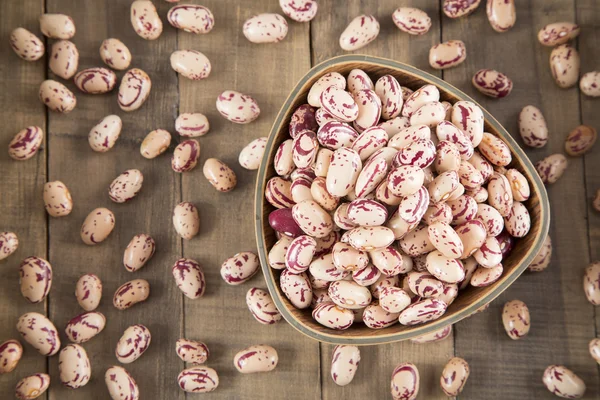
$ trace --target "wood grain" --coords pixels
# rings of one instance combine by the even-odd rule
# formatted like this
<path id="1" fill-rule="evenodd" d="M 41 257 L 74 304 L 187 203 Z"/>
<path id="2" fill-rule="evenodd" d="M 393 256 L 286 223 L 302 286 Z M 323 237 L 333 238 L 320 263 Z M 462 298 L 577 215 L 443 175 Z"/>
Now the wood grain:
<path id="1" fill-rule="evenodd" d="M 18 380 L 34 373 L 47 371 L 46 359 L 24 341 L 15 328 L 18 317 L 27 312 L 46 313 L 46 302 L 34 305 L 30 303 L 21 296 L 18 283 L 20 262 L 25 258 L 33 255 L 47 259 L 47 237 L 46 216 L 41 195 L 46 178 L 46 161 L 47 143 L 46 138 L 37 155 L 26 161 L 15 161 L 7 155 L 8 145 L 16 133 L 27 126 L 40 126 L 46 133 L 46 110 L 38 99 L 39 86 L 45 77 L 46 65 L 45 57 L 35 62 L 28 62 L 19 58 L 8 45 L 8 39 L 12 30 L 20 26 L 29 30 L 42 39 L 37 19 L 44 6 L 42 0 L 28 0 L 20 2 L 12 2 L 1 5 L 0 18 L 0 34 L 4 41 L 0 49 L 0 87 L 3 94 L 0 98 L 0 106 L 3 128 L 0 134 L 0 147 L 2 151 L 0 158 L 0 231 L 11 231 L 17 234 L 19 241 L 19 248 L 14 254 L 0 262 L 0 343 L 10 339 L 18 339 L 24 347 L 24 355 L 17 368 L 12 373 L 0 376 L 0 393 L 11 396 Z"/>
<path id="2" fill-rule="evenodd" d="M 597 2 L 593 0 L 577 1 L 577 11 L 576 20 L 582 29 L 582 34 L 578 41 L 578 47 L 581 57 L 581 74 L 600 69 L 600 53 L 598 49 L 600 45 L 600 34 L 599 23 L 596 17 L 598 6 Z M 597 142 L 592 151 L 584 156 L 584 170 L 585 176 L 587 216 L 590 258 L 590 262 L 600 261 L 600 212 L 592 208 L 592 201 L 600 187 L 600 146 Z M 588 97 L 580 93 L 581 123 L 594 127 L 597 131 L 600 130 L 600 117 L 598 110 L 600 99 Z M 595 335 L 597 338 L 600 328 L 600 312 L 594 307 L 586 304 L 586 308 L 593 308 L 595 320 Z M 589 390 L 600 391 L 600 382 L 594 386 L 588 383 Z"/>
<path id="3" fill-rule="evenodd" d="M 206 342 L 211 352 L 207 365 L 216 369 L 220 377 L 219 390 L 202 396 L 208 399 L 257 398 L 264 399 L 315 399 L 320 397 L 319 344 L 301 335 L 283 321 L 271 326 L 261 325 L 253 319 L 245 304 L 245 293 L 252 287 L 266 288 L 260 272 L 250 281 L 240 286 L 229 286 L 221 279 L 219 271 L 221 263 L 239 251 L 256 251 L 252 208 L 256 171 L 244 170 L 237 161 L 240 150 L 253 139 L 267 135 L 276 114 L 292 87 L 310 67 L 309 36 L 309 25 L 290 22 L 286 40 L 276 44 L 252 44 L 243 36 L 241 27 L 245 20 L 259 13 L 280 11 L 277 2 L 264 0 L 233 3 L 214 0 L 200 2 L 211 9 L 215 17 L 215 28 L 206 36 L 197 36 L 182 32 L 178 34 L 179 49 L 195 49 L 203 52 L 211 61 L 212 71 L 208 79 L 198 82 L 179 78 L 180 97 L 179 112 L 202 112 L 209 118 L 211 131 L 199 140 L 202 148 L 199 163 L 195 170 L 183 175 L 183 200 L 194 202 L 200 209 L 201 229 L 198 237 L 184 243 L 184 256 L 195 259 L 203 265 L 207 282 L 207 291 L 203 298 L 196 300 L 185 300 L 185 337 Z M 249 125 L 237 125 L 226 120 L 216 112 L 215 102 L 218 95 L 227 88 L 251 95 L 256 99 L 261 109 L 261 116 Z M 232 361 L 235 353 L 250 345 L 261 343 L 272 345 L 279 353 L 279 363 L 276 369 L 268 374 L 242 375 L 234 367 Z M 218 193 L 208 182 L 201 172 L 204 161 L 212 157 L 219 158 L 230 166 L 237 174 L 238 186 L 231 193 Z"/>
<path id="4" fill-rule="evenodd" d="M 471 377 L 464 391 L 463 398 L 499 399 L 504 398 L 554 398 L 542 384 L 541 377 L 545 368 L 554 363 L 566 365 L 573 370 L 593 389 L 598 385 L 597 368 L 587 352 L 587 343 L 596 334 L 589 322 L 593 317 L 591 308 L 586 303 L 581 290 L 581 274 L 588 261 L 588 243 L 581 239 L 587 236 L 587 227 L 584 218 L 572 218 L 586 214 L 583 160 L 570 158 L 568 169 L 559 182 L 547 187 L 552 211 L 551 236 L 555 247 L 552 262 L 547 270 L 538 274 L 526 273 L 483 313 L 458 324 L 455 330 L 456 355 L 463 357 L 472 365 Z M 525 105 L 531 104 L 542 108 L 550 129 L 550 139 L 547 146 L 539 150 L 525 149 L 534 162 L 550 154 L 563 152 L 564 137 L 579 121 L 578 89 L 561 90 L 556 86 L 551 76 L 548 62 L 551 49 L 541 46 L 536 39 L 537 32 L 544 25 L 550 22 L 575 20 L 575 1 L 541 1 L 517 2 L 517 25 L 508 32 L 501 34 L 494 32 L 488 23 L 483 6 L 466 19 L 451 20 L 443 16 L 442 23 L 443 40 L 458 39 L 465 41 L 468 55 L 466 62 L 459 67 L 444 72 L 444 79 L 463 89 L 480 101 L 515 137 L 519 137 L 517 124 L 518 114 Z M 497 100 L 487 98 L 476 91 L 470 83 L 473 74 L 480 68 L 493 68 L 505 73 L 514 80 L 514 90 L 508 98 Z M 511 341 L 504 332 L 501 321 L 503 303 L 513 299 L 523 300 L 530 309 L 532 321 L 531 331 L 527 339 Z M 596 390 L 589 390 L 586 398 L 596 398 Z"/>
<path id="5" fill-rule="evenodd" d="M 103 299 L 98 310 L 106 315 L 107 323 L 104 332 L 83 345 L 90 358 L 93 374 L 91 381 L 83 388 L 73 391 L 60 384 L 56 356 L 50 359 L 51 379 L 50 399 L 108 398 L 103 374 L 109 366 L 118 364 L 113 350 L 126 327 L 135 324 L 142 324 L 148 327 L 152 335 L 152 344 L 140 360 L 124 366 L 138 383 L 142 398 L 152 398 L 159 393 L 162 398 L 183 399 L 185 394 L 174 383 L 182 364 L 174 353 L 174 343 L 179 337 L 183 324 L 181 293 L 173 282 L 169 266 L 182 250 L 171 221 L 171 213 L 180 196 L 179 176 L 172 172 L 168 154 L 148 161 L 139 154 L 139 146 L 142 139 L 151 129 L 172 127 L 174 107 L 177 103 L 177 81 L 167 59 L 176 46 L 176 32 L 167 25 L 158 41 L 149 42 L 136 35 L 129 21 L 129 2 L 86 0 L 47 0 L 47 12 L 63 12 L 73 16 L 78 31 L 73 40 L 80 52 L 80 68 L 103 66 L 98 51 L 101 42 L 108 37 L 120 38 L 129 48 L 133 57 L 132 67 L 139 67 L 150 75 L 153 85 L 150 97 L 138 111 L 125 113 L 118 107 L 116 90 L 107 95 L 85 95 L 78 91 L 71 82 L 66 83 L 78 98 L 77 108 L 69 115 L 49 114 L 49 180 L 61 180 L 70 188 L 74 201 L 74 210 L 67 218 L 50 219 L 50 260 L 55 267 L 56 277 L 50 297 L 50 316 L 55 322 L 65 343 L 64 328 L 68 320 L 82 312 L 74 297 L 74 288 L 79 277 L 87 272 L 97 274 L 104 283 Z M 88 213 L 96 207 L 107 207 L 115 213 L 116 228 L 104 243 L 91 247 L 82 243 L 79 232 L 82 223 Z M 94 153 L 87 142 L 88 131 L 101 119 L 108 114 L 117 114 L 123 119 L 123 129 L 115 147 L 106 153 Z M 127 272 L 123 266 L 123 251 L 133 236 L 140 233 L 149 234 L 156 240 L 157 252 L 142 270 L 133 273 Z M 136 198 L 125 204 L 112 203 L 107 193 L 110 182 L 122 172 L 132 168 L 139 169 L 144 175 L 144 187 Z M 150 300 L 121 312 L 112 306 L 112 297 L 118 286 L 137 277 L 151 282 Z M 163 15 L 169 7 L 166 3 L 156 4 Z"/>
<path id="6" fill-rule="evenodd" d="M 439 10 L 437 2 L 407 1 L 400 4 L 396 1 L 385 0 L 367 5 L 360 1 L 348 1 L 344 7 L 336 7 L 334 2 L 319 2 L 319 14 L 312 23 L 311 32 L 313 55 L 313 63 L 318 63 L 334 56 L 344 54 L 339 45 L 339 36 L 351 20 L 362 13 L 374 14 L 380 23 L 380 35 L 375 41 L 355 53 L 386 57 L 413 65 L 419 68 L 425 68 L 428 62 L 428 49 L 436 42 L 440 35 Z M 322 399 L 357 398 L 367 398 L 382 399 L 390 397 L 389 383 L 392 371 L 397 364 L 406 361 L 416 363 L 421 376 L 421 397 L 429 399 L 445 399 L 446 397 L 437 386 L 438 367 L 453 355 L 453 343 L 452 338 L 429 346 L 417 345 L 407 342 L 361 348 L 361 361 L 355 380 L 348 386 L 338 387 L 330 376 L 330 367 L 333 345 L 322 344 L 321 366 L 323 389 Z M 398 6 L 419 6 L 432 17 L 433 26 L 427 35 L 413 37 L 400 31 L 393 23 L 391 15 Z"/>

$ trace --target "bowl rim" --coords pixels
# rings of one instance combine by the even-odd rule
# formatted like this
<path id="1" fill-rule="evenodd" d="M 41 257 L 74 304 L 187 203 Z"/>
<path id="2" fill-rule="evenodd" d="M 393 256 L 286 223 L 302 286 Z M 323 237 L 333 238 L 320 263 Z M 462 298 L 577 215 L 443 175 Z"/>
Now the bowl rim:
<path id="1" fill-rule="evenodd" d="M 324 61 L 311 68 L 296 84 L 281 107 L 271 127 L 265 149 L 271 148 L 285 116 L 301 88 L 311 79 L 325 70 L 336 65 L 357 62 L 364 62 L 405 71 L 433 84 L 463 100 L 473 102 L 482 109 L 485 120 L 496 129 L 502 139 L 509 143 L 511 149 L 522 161 L 523 167 L 532 172 L 530 184 L 534 185 L 539 193 L 539 209 L 540 228 L 538 237 L 536 237 L 524 256 L 510 275 L 501 278 L 502 282 L 492 290 L 468 306 L 456 312 L 454 316 L 444 320 L 442 325 L 440 320 L 432 321 L 420 327 L 412 326 L 419 334 L 398 332 L 390 333 L 374 330 L 373 336 L 348 337 L 339 334 L 345 331 L 331 330 L 331 333 L 317 331 L 303 324 L 291 314 L 281 300 L 273 279 L 266 279 L 267 274 L 271 274 L 271 269 L 268 263 L 266 245 L 263 240 L 264 229 L 269 228 L 264 222 L 262 207 L 263 195 L 266 184 L 266 169 L 269 162 L 269 151 L 265 151 L 257 173 L 255 192 L 255 234 L 261 267 L 269 291 L 278 309 L 286 321 L 294 328 L 303 334 L 320 342 L 335 344 L 364 345 L 372 345 L 396 342 L 427 334 L 458 322 L 492 301 L 508 288 L 525 270 L 535 257 L 542 246 L 549 229 L 550 220 L 549 201 L 544 185 L 528 157 L 508 131 L 481 105 L 462 91 L 438 77 L 407 64 L 389 59 L 366 55 L 354 54 L 337 56 Z"/>

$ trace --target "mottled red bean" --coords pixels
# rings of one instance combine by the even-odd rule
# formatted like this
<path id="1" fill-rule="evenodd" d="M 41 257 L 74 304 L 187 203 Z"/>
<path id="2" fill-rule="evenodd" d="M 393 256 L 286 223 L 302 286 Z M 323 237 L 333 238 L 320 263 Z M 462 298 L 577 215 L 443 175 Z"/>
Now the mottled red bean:
<path id="1" fill-rule="evenodd" d="M 17 331 L 21 334 L 22 338 L 33 347 L 42 355 L 49 356 L 55 355 L 59 350 L 61 344 L 57 329 L 51 321 L 45 316 L 38 313 L 32 312 L 21 315 L 18 320 L 16 327 Z"/>
<path id="2" fill-rule="evenodd" d="M 147 280 L 141 279 L 135 279 L 120 286 L 115 292 L 113 299 L 113 303 L 114 307 L 120 310 L 128 309 L 138 303 L 143 302 L 149 297 L 150 291 L 150 286 Z"/>
<path id="3" fill-rule="evenodd" d="M 212 12 L 207 8 L 203 6 L 194 4 L 183 4 L 172 7 L 167 14 L 167 21 L 174 27 L 190 33 L 199 34 L 204 34 L 208 33 L 213 29 L 215 21 Z"/>
<path id="4" fill-rule="evenodd" d="M 193 259 L 181 258 L 175 262 L 171 270 L 176 283 L 179 288 L 186 297 L 193 300 L 201 297 L 204 295 L 206 288 L 206 282 L 203 270 L 199 263 Z"/>

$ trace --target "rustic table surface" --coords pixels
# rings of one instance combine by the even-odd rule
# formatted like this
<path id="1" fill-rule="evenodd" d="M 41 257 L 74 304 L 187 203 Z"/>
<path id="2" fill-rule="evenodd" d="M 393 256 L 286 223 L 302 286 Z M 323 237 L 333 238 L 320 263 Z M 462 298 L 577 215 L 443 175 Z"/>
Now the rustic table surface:
<path id="1" fill-rule="evenodd" d="M 239 287 L 227 286 L 218 275 L 221 261 L 239 251 L 255 249 L 253 201 L 255 174 L 238 166 L 238 153 L 248 141 L 268 134 L 272 121 L 292 87 L 312 65 L 342 53 L 338 43 L 339 34 L 354 16 L 371 12 L 382 24 L 379 38 L 359 52 L 403 61 L 444 78 L 479 101 L 517 138 L 517 113 L 530 103 L 543 109 L 551 133 L 547 147 L 527 151 L 534 162 L 551 153 L 562 152 L 565 135 L 582 122 L 600 129 L 600 101 L 582 96 L 578 89 L 561 90 L 553 83 L 548 64 L 550 50 L 535 39 L 540 26 L 557 21 L 576 21 L 583 30 L 576 43 L 581 55 L 582 72 L 600 69 L 600 0 L 518 0 L 516 27 L 500 35 L 490 28 L 483 5 L 470 17 L 454 20 L 444 17 L 436 0 L 320 0 L 318 14 L 311 23 L 290 23 L 288 35 L 280 44 L 253 45 L 242 36 L 242 22 L 257 13 L 281 12 L 277 0 L 194 0 L 212 9 L 217 25 L 207 36 L 180 32 L 166 23 L 167 2 L 155 0 L 165 26 L 160 39 L 146 42 L 135 34 L 129 21 L 129 0 L 4 0 L 0 6 L 0 117 L 2 121 L 0 147 L 5 149 L 15 133 L 24 127 L 37 124 L 47 132 L 43 148 L 35 158 L 19 163 L 0 153 L 0 230 L 16 231 L 21 242 L 17 253 L 0 263 L 0 341 L 19 337 L 14 325 L 21 314 L 33 311 L 47 314 L 62 333 L 67 320 L 82 312 L 74 298 L 74 285 L 81 274 L 96 273 L 104 283 L 104 298 L 98 310 L 107 316 L 105 332 L 84 345 L 91 359 L 93 375 L 88 385 L 74 392 L 59 383 L 56 355 L 46 359 L 26 344 L 24 356 L 15 372 L 0 376 L 0 398 L 9 399 L 18 380 L 34 372 L 49 372 L 53 383 L 43 399 L 107 399 L 103 372 L 117 361 L 113 353 L 117 341 L 126 327 L 141 322 L 152 331 L 152 345 L 142 358 L 126 367 L 139 384 L 142 399 L 183 399 L 187 395 L 176 386 L 176 375 L 185 367 L 173 349 L 180 336 L 207 342 L 211 352 L 207 365 L 219 371 L 220 387 L 202 399 L 388 399 L 389 379 L 396 363 L 413 361 L 421 372 L 421 399 L 445 399 L 438 382 L 444 363 L 455 354 L 469 361 L 472 372 L 461 399 L 553 399 L 540 380 L 544 369 L 552 363 L 567 365 L 587 383 L 586 399 L 600 398 L 599 365 L 588 355 L 588 344 L 600 326 L 600 317 L 585 298 L 581 287 L 583 269 L 600 255 L 600 214 L 591 208 L 591 198 L 600 184 L 600 146 L 582 158 L 570 158 L 564 177 L 548 189 L 552 211 L 551 236 L 555 247 L 550 267 L 540 274 L 526 273 L 485 312 L 457 324 L 452 338 L 430 345 L 399 343 L 362 349 L 362 359 L 353 383 L 338 388 L 329 376 L 332 346 L 320 344 L 299 334 L 284 322 L 271 326 L 258 325 L 245 306 L 245 293 L 252 286 L 265 287 L 261 274 Z M 78 93 L 71 82 L 65 83 L 77 94 L 77 108 L 67 116 L 47 111 L 37 98 L 39 83 L 52 76 L 46 57 L 36 62 L 24 62 L 9 49 L 9 31 L 21 25 L 40 36 L 38 18 L 43 12 L 71 14 L 78 29 L 73 40 L 80 52 L 80 68 L 102 65 L 97 49 L 104 38 L 118 37 L 132 50 L 134 66 L 144 69 L 153 79 L 152 93 L 142 109 L 128 114 L 118 109 L 116 93 L 94 96 Z M 172 172 L 168 155 L 149 161 L 139 155 L 139 144 L 148 131 L 161 127 L 174 133 L 174 119 L 182 112 L 203 112 L 210 120 L 211 132 L 201 139 L 200 165 L 209 157 L 221 158 L 238 174 L 238 188 L 226 194 L 216 192 L 203 177 L 200 167 L 184 175 Z M 148 279 L 153 290 L 149 300 L 126 311 L 117 311 L 110 302 L 114 289 L 134 276 L 122 267 L 122 252 L 131 238 L 138 233 L 148 233 L 158 242 L 155 257 L 134 277 Z M 18 264 L 29 255 L 49 259 L 55 274 L 52 291 L 44 304 L 30 305 L 19 293 Z M 247 125 L 235 125 L 219 116 L 214 105 L 217 95 L 228 88 L 255 96 L 262 111 L 259 120 Z M 278 349 L 280 361 L 275 372 L 257 375 L 240 375 L 231 362 L 236 351 L 256 343 L 267 343 Z M 203 265 L 207 280 L 207 292 L 201 300 L 187 300 L 175 285 L 169 267 L 180 257 L 194 258 Z M 169 56 L 176 49 L 198 49 L 208 56 L 214 69 L 207 80 L 194 82 L 178 77 L 170 67 Z M 109 207 L 116 215 L 116 229 L 104 244 L 92 247 L 84 245 L 78 235 L 83 218 L 95 207 Z M 532 330 L 527 338 L 514 342 L 505 335 L 501 321 L 501 306 L 510 299 L 523 299 L 532 311 Z M 469 80 L 479 68 L 495 68 L 514 80 L 514 92 L 507 99 L 491 100 L 475 91 Z M 107 114 L 117 114 L 124 120 L 123 132 L 115 148 L 104 154 L 92 152 L 87 143 L 89 129 Z M 469 52 L 466 63 L 441 73 L 427 65 L 430 46 L 451 39 L 463 39 Z M 146 177 L 142 193 L 129 204 L 114 204 L 107 196 L 107 186 L 122 170 L 139 168 Z M 44 182 L 61 179 L 72 190 L 74 211 L 66 218 L 48 218 L 41 197 Z M 390 16 L 399 5 L 421 7 L 432 17 L 433 25 L 428 34 L 417 38 L 398 31 Z M 201 209 L 201 232 L 194 240 L 180 241 L 171 222 L 171 212 L 179 201 L 191 201 Z"/>

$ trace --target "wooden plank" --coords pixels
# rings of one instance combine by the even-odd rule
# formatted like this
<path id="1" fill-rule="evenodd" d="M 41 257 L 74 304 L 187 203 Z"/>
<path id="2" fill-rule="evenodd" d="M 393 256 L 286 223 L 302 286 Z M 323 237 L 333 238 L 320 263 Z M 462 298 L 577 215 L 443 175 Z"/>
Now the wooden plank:
<path id="1" fill-rule="evenodd" d="M 332 2 L 319 2 L 319 11 L 312 25 L 312 36 L 313 60 L 315 64 L 337 55 L 346 54 L 339 46 L 339 36 L 351 20 L 362 13 L 372 14 L 378 18 L 380 25 L 380 33 L 377 39 L 367 46 L 356 51 L 356 53 L 385 57 L 410 64 L 428 71 L 428 52 L 430 47 L 439 41 L 440 34 L 439 9 L 437 2 L 407 1 L 400 4 L 396 1 L 387 0 L 374 3 L 366 8 L 364 2 L 356 1 L 349 1 L 346 7 L 338 7 Z M 390 377 L 395 366 L 402 362 L 411 362 L 418 366 L 421 378 L 420 397 L 431 399 L 447 399 L 437 385 L 440 368 L 453 354 L 453 340 L 450 338 L 439 343 L 427 345 L 419 345 L 407 342 L 361 348 L 361 361 L 353 383 L 341 388 L 335 384 L 330 376 L 330 366 L 333 346 L 322 344 L 321 366 L 323 390 L 323 399 L 356 398 L 372 398 L 381 399 L 390 397 Z M 428 13 L 432 20 L 433 24 L 429 32 L 422 36 L 411 36 L 399 30 L 394 24 L 391 17 L 394 10 L 400 6 L 412 6 L 421 8 Z M 439 76 L 435 71 L 429 71 Z"/>
<path id="2" fill-rule="evenodd" d="M 585 398 L 595 398 L 598 381 L 597 369 L 587 350 L 587 343 L 594 336 L 593 311 L 586 302 L 581 289 L 582 270 L 588 263 L 588 244 L 583 238 L 587 236 L 585 190 L 583 178 L 583 160 L 570 158 L 568 169 L 559 182 L 547 188 L 552 208 L 551 236 L 554 244 L 554 253 L 549 269 L 542 273 L 526 273 L 485 312 L 458 324 L 455 333 L 456 355 L 463 357 L 471 364 L 471 377 L 464 391 L 464 398 L 504 399 L 509 398 L 553 398 L 544 386 L 541 379 L 544 369 L 551 364 L 564 364 L 574 371 L 591 387 Z M 525 105 L 532 104 L 542 108 L 550 129 L 550 139 L 547 146 L 539 150 L 525 149 L 534 162 L 550 154 L 563 152 L 564 136 L 579 123 L 579 102 L 577 89 L 563 90 L 556 86 L 551 76 L 548 62 L 551 49 L 541 46 L 536 39 L 538 30 L 547 23 L 574 20 L 574 1 L 558 1 L 536 0 L 527 4 L 517 3 L 517 24 L 508 33 L 496 34 L 489 25 L 483 4 L 474 14 L 466 18 L 454 20 L 443 17 L 442 24 L 443 40 L 460 39 L 466 43 L 468 57 L 465 63 L 457 68 L 445 71 L 444 78 L 472 96 L 493 114 L 515 137 L 519 137 L 517 124 L 518 114 Z M 531 310 L 532 326 L 529 337 L 518 341 L 509 340 L 502 327 L 501 313 L 504 303 L 513 299 L 523 300 Z M 514 87 L 512 94 L 506 99 L 494 100 L 479 94 L 470 83 L 473 74 L 480 68 L 492 68 L 503 72 L 513 79 Z"/>
<path id="3" fill-rule="evenodd" d="M 3 154 L 0 160 L 0 231 L 11 231 L 17 234 L 19 241 L 19 248 L 14 254 L 0 262 L 0 313 L 3 322 L 0 326 L 0 343 L 10 339 L 18 339 L 24 347 L 24 354 L 18 366 L 12 373 L 0 376 L 0 392 L 12 397 L 17 381 L 24 377 L 39 372 L 47 372 L 46 359 L 22 340 L 15 327 L 18 317 L 27 312 L 46 313 L 46 302 L 34 305 L 30 303 L 22 297 L 19 288 L 19 275 L 18 268 L 21 260 L 29 256 L 47 257 L 47 220 L 41 197 L 46 177 L 46 156 L 47 142 L 43 144 L 37 155 L 26 161 L 16 161 L 7 156 L 6 150 L 14 135 L 23 128 L 34 125 L 46 130 L 46 110 L 37 98 L 38 87 L 45 78 L 46 57 L 34 62 L 24 61 L 18 57 L 8 45 L 0 46 L 0 74 L 5 78 L 0 81 L 2 93 L 11 95 L 0 96 L 0 115 L 3 122 L 3 129 L 0 135 L 0 144 Z M 7 40 L 12 30 L 18 27 L 24 27 L 39 37 L 43 38 L 39 30 L 38 18 L 44 7 L 44 0 L 28 0 L 3 4 L 0 16 L 0 35 Z"/>
<path id="4" fill-rule="evenodd" d="M 182 32 L 178 34 L 179 49 L 193 49 L 201 51 L 210 59 L 212 66 L 211 76 L 204 81 L 192 82 L 180 77 L 180 112 L 202 112 L 208 117 L 212 130 L 199 140 L 202 148 L 199 163 L 195 170 L 183 176 L 183 200 L 193 202 L 200 209 L 201 229 L 198 238 L 184 242 L 184 255 L 197 260 L 203 265 L 207 282 L 207 293 L 199 300 L 185 300 L 185 335 L 189 338 L 205 341 L 211 352 L 207 365 L 218 370 L 221 384 L 216 391 L 202 396 L 208 399 L 230 399 L 245 395 L 259 399 L 317 399 L 320 395 L 319 354 L 318 344 L 295 331 L 284 321 L 271 326 L 262 326 L 254 320 L 245 305 L 245 293 L 252 287 L 267 288 L 260 272 L 249 282 L 237 287 L 229 286 L 220 278 L 219 267 L 225 259 L 241 251 L 256 251 L 252 211 L 256 172 L 244 170 L 237 162 L 238 154 L 245 144 L 258 137 L 267 136 L 273 120 L 292 87 L 310 67 L 309 36 L 309 25 L 289 21 L 289 30 L 285 40 L 277 44 L 251 44 L 242 34 L 242 22 L 256 14 L 281 11 L 276 1 L 226 2 L 218 0 L 204 0 L 200 3 L 207 6 L 215 16 L 215 28 L 206 36 L 197 36 Z M 215 109 L 216 97 L 225 89 L 233 89 L 253 96 L 259 103 L 261 114 L 257 120 L 247 125 L 237 125 L 225 120 Z M 279 352 L 279 365 L 272 373 L 256 375 L 242 375 L 235 370 L 232 360 L 236 352 L 250 345 L 261 343 L 271 344 Z M 212 157 L 220 158 L 237 173 L 238 187 L 231 193 L 218 193 L 204 178 L 201 170 L 205 160 Z"/>
<path id="5" fill-rule="evenodd" d="M 165 155 L 148 161 L 139 154 L 140 142 L 149 131 L 158 128 L 172 128 L 174 119 L 173 111 L 177 103 L 177 80 L 169 66 L 168 57 L 176 47 L 176 32 L 167 25 L 158 41 L 146 41 L 136 35 L 129 21 L 129 2 L 62 0 L 48 0 L 47 12 L 61 12 L 73 16 L 78 31 L 73 40 L 80 52 L 80 68 L 104 66 L 97 51 L 104 38 L 117 37 L 128 46 L 133 56 L 132 67 L 139 67 L 148 73 L 152 80 L 152 92 L 146 103 L 138 111 L 127 113 L 118 108 L 116 90 L 106 95 L 85 95 L 79 92 L 70 81 L 66 84 L 77 94 L 77 109 L 67 115 L 51 114 L 49 118 L 49 180 L 61 180 L 71 189 L 75 209 L 69 217 L 50 220 L 50 260 L 55 267 L 56 277 L 50 301 L 50 314 L 60 331 L 62 339 L 67 342 L 62 332 L 68 320 L 82 312 L 73 295 L 77 278 L 86 273 L 96 273 L 104 283 L 103 299 L 98 310 L 106 315 L 107 323 L 104 332 L 83 345 L 91 360 L 93 377 L 86 386 L 75 391 L 60 385 L 56 356 L 50 360 L 51 377 L 54 383 L 50 390 L 50 399 L 108 398 L 103 374 L 110 365 L 119 365 L 114 355 L 115 346 L 125 329 L 132 324 L 146 324 L 152 335 L 152 344 L 140 360 L 124 366 L 138 383 L 142 398 L 184 399 L 184 393 L 174 384 L 182 364 L 174 351 L 174 343 L 179 338 L 183 323 L 181 294 L 173 281 L 169 265 L 181 254 L 181 246 L 171 222 L 171 214 L 180 197 L 180 177 L 171 171 L 169 155 Z M 107 207 L 115 213 L 116 228 L 104 243 L 91 247 L 82 243 L 79 232 L 82 223 L 88 213 L 96 207 Z M 117 114 L 123 119 L 123 131 L 115 147 L 107 153 L 95 153 L 89 147 L 87 138 L 89 129 L 108 114 Z M 123 251 L 132 237 L 140 233 L 147 233 L 155 239 L 157 247 L 156 254 L 143 269 L 134 273 L 127 272 L 122 265 Z M 144 175 L 144 186 L 138 197 L 125 204 L 115 204 L 107 196 L 108 186 L 117 175 L 130 168 L 138 168 Z M 147 279 L 152 287 L 148 301 L 121 312 L 112 306 L 112 297 L 118 286 L 134 278 Z M 156 1 L 160 14 L 165 15 L 169 4 Z"/>
<path id="6" fill-rule="evenodd" d="M 582 33 L 578 41 L 578 46 L 581 56 L 581 74 L 600 69 L 600 55 L 598 51 L 600 44 L 600 28 L 596 16 L 598 8 L 597 2 L 591 0 L 577 1 L 577 23 L 582 27 Z M 600 260 L 600 213 L 592 207 L 592 202 L 596 193 L 600 188 L 600 147 L 597 143 L 592 151 L 584 156 L 584 166 L 586 190 L 590 258 L 592 262 Z M 590 125 L 598 131 L 600 127 L 600 116 L 597 111 L 600 103 L 598 99 L 585 96 L 580 93 L 581 119 L 582 124 Z M 600 329 L 600 314 L 594 307 L 595 324 L 596 328 L 595 335 L 597 336 Z"/>

